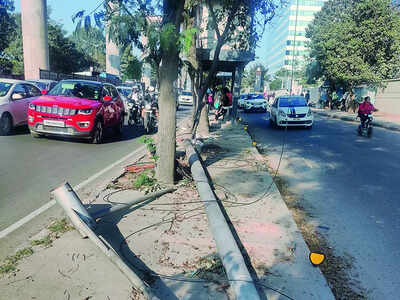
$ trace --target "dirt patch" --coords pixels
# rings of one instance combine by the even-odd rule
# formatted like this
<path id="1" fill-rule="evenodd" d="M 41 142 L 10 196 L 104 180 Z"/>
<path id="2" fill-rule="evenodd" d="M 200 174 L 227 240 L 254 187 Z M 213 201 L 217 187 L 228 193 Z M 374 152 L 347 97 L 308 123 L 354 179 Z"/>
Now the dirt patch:
<path id="1" fill-rule="evenodd" d="M 320 269 L 324 275 L 336 299 L 353 299 L 357 300 L 362 299 L 367 299 L 366 292 L 355 282 L 349 277 L 349 272 L 353 267 L 354 258 L 350 255 L 346 254 L 343 256 L 336 255 L 334 250 L 329 244 L 325 237 L 318 233 L 314 225 L 309 222 L 309 215 L 305 208 L 301 204 L 301 197 L 289 191 L 289 187 L 287 183 L 283 178 L 276 176 L 274 180 L 285 202 L 292 214 L 294 219 L 308 246 L 311 251 L 324 253 L 326 257 L 326 261 L 320 265 Z M 272 168 L 270 172 L 274 172 Z"/>

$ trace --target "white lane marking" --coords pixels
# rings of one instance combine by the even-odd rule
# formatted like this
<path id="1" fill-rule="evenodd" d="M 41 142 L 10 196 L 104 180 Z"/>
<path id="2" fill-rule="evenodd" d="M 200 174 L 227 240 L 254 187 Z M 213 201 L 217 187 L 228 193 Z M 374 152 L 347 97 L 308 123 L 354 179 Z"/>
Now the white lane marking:
<path id="1" fill-rule="evenodd" d="M 9 234 L 25 224 L 37 216 L 53 206 L 57 202 L 54 200 L 52 200 L 47 203 L 29 214 L 0 232 L 0 239 L 3 238 Z M 97 173 L 93 175 L 84 181 L 72 188 L 75 190 L 79 190 L 91 182 L 117 165 L 128 159 L 130 157 L 136 155 L 146 147 L 143 145 L 133 152 L 125 156 L 119 160 L 113 163 Z"/>
<path id="2" fill-rule="evenodd" d="M 25 224 L 37 216 L 53 206 L 57 202 L 54 200 L 52 200 L 47 203 L 41 207 L 37 209 L 18 221 L 0 232 L 0 239 L 3 238 L 9 234 Z M 134 156 L 145 148 L 145 144 L 133 152 L 127 155 L 100 171 L 74 187 L 73 188 L 74 190 L 78 190 L 82 188 L 98 177 L 100 176 L 125 160 L 127 160 L 130 156 Z M 182 124 L 185 119 L 184 119 L 177 123 L 178 128 Z"/>

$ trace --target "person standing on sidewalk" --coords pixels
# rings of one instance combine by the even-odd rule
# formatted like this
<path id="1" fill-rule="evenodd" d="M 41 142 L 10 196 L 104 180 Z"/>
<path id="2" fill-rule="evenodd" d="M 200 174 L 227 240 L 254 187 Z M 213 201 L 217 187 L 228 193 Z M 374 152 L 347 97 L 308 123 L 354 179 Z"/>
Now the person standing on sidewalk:
<path id="1" fill-rule="evenodd" d="M 219 108 L 215 117 L 216 120 L 218 120 L 220 116 L 223 116 L 224 119 L 226 114 L 231 108 L 232 106 L 232 95 L 227 87 L 224 87 L 222 93 L 222 95 L 220 101 L 222 105 L 220 105 L 220 108 Z"/>

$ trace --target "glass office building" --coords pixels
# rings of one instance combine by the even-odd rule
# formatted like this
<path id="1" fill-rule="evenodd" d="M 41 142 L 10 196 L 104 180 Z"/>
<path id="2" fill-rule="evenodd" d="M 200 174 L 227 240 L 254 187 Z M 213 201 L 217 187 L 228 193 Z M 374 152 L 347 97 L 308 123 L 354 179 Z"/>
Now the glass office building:
<path id="1" fill-rule="evenodd" d="M 308 55 L 309 51 L 306 46 L 307 39 L 305 36 L 307 26 L 313 19 L 315 13 L 319 11 L 327 0 L 290 0 L 289 4 L 282 12 L 273 24 L 272 23 L 267 34 L 268 44 L 267 54 L 266 58 L 268 67 L 272 74 L 282 68 L 289 70 L 292 70 L 292 62 L 293 60 L 297 66 L 304 60 L 304 56 Z"/>

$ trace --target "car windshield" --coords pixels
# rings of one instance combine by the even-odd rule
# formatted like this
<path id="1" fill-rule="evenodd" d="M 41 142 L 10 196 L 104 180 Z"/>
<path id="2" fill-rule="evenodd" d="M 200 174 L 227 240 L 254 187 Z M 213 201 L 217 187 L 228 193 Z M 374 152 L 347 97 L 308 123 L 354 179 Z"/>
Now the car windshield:
<path id="1" fill-rule="evenodd" d="M 4 82 L 0 82 L 0 97 L 1 97 L 5 96 L 8 92 L 12 85 L 11 83 Z"/>
<path id="2" fill-rule="evenodd" d="M 182 95 L 185 96 L 192 96 L 192 93 L 190 92 L 182 92 Z"/>
<path id="3" fill-rule="evenodd" d="M 282 107 L 300 107 L 307 106 L 307 104 L 305 98 L 301 97 L 297 97 L 299 98 L 281 98 L 279 102 L 279 106 Z"/>
<path id="4" fill-rule="evenodd" d="M 249 99 L 253 100 L 254 99 L 264 99 L 263 95 L 257 94 L 253 94 L 249 96 Z"/>
<path id="5" fill-rule="evenodd" d="M 42 90 L 46 90 L 47 88 L 45 83 L 41 82 L 33 82 L 38 88 Z"/>
<path id="6" fill-rule="evenodd" d="M 95 83 L 66 81 L 64 82 L 60 82 L 46 95 L 57 96 L 61 96 L 76 97 L 83 98 L 91 100 L 99 100 L 101 92 L 101 85 L 93 84 Z"/>
<path id="7" fill-rule="evenodd" d="M 130 93 L 131 95 L 132 89 L 126 88 L 117 88 L 118 90 L 123 96 L 128 97 L 129 97 Z"/>

